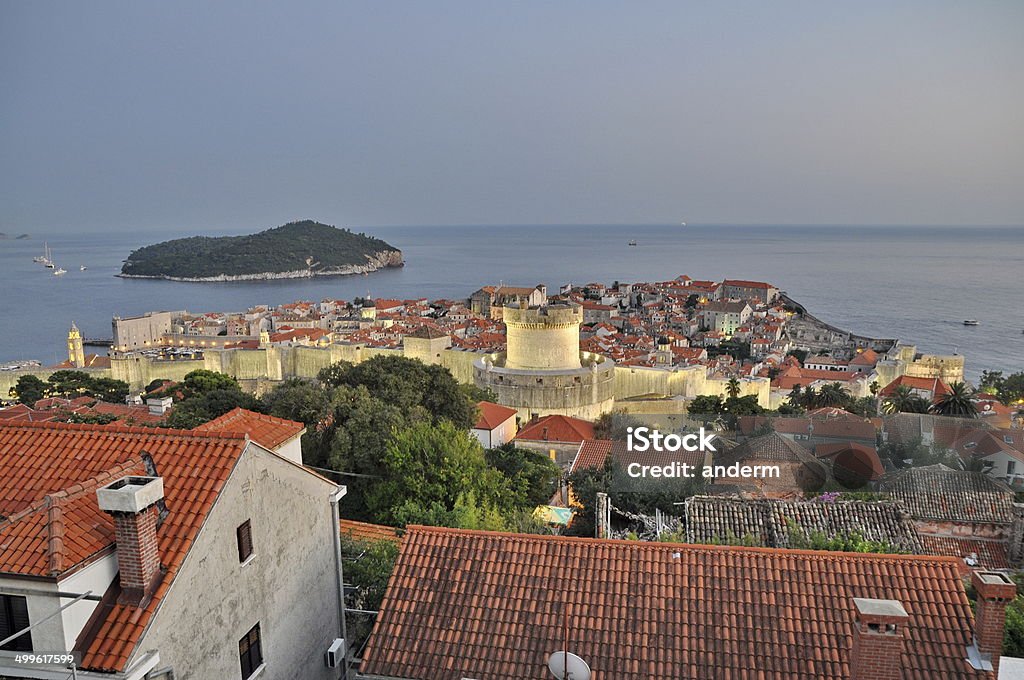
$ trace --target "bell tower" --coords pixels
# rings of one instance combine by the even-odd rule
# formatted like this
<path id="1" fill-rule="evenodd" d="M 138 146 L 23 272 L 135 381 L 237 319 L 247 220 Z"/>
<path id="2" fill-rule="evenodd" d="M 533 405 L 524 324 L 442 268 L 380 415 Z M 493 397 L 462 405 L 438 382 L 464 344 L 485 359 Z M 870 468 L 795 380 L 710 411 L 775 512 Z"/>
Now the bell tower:
<path id="1" fill-rule="evenodd" d="M 75 368 L 81 368 L 85 366 L 85 358 L 83 342 L 81 333 L 73 321 L 71 327 L 68 333 L 67 343 L 68 351 L 68 360 Z"/>

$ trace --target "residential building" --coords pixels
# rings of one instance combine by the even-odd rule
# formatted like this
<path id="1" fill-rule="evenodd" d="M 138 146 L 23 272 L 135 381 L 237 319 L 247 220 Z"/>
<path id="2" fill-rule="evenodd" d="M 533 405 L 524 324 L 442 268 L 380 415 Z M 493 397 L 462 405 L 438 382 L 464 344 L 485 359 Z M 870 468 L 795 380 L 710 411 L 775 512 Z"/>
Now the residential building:
<path id="1" fill-rule="evenodd" d="M 0 426 L 0 594 L 18 613 L 6 628 L 32 627 L 12 643 L 22 650 L 79 653 L 77 679 L 166 680 L 339 678 L 342 669 L 326 667 L 323 654 L 342 633 L 337 505 L 345 490 L 240 434 L 110 426 L 33 423 Z M 24 677 L 25 668 L 0 655 L 0 676 Z"/>
<path id="2" fill-rule="evenodd" d="M 477 404 L 479 416 L 471 431 L 484 448 L 495 448 L 501 446 L 515 438 L 517 431 L 517 410 L 487 401 L 482 401 Z"/>
<path id="3" fill-rule="evenodd" d="M 721 301 L 713 301 L 704 306 L 700 312 L 703 325 L 712 331 L 722 333 L 729 337 L 740 327 L 746 323 L 750 317 L 752 312 L 750 305 L 745 302 Z"/>

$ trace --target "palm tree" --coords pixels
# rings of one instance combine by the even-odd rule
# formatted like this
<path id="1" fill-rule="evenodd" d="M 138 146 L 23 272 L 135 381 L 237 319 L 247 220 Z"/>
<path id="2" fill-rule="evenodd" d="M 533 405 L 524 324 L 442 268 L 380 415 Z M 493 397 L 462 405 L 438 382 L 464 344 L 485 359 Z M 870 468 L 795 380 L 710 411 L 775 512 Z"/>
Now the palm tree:
<path id="1" fill-rule="evenodd" d="M 969 387 L 963 382 L 955 382 L 950 385 L 950 391 L 940 396 L 931 407 L 931 412 L 944 416 L 966 418 L 974 418 L 978 416 L 977 408 L 973 400 L 976 393 L 974 389 Z"/>
<path id="2" fill-rule="evenodd" d="M 739 397 L 740 391 L 740 383 L 738 379 L 733 377 L 728 380 L 726 388 L 726 392 L 729 398 L 735 399 Z"/>
<path id="3" fill-rule="evenodd" d="M 906 385 L 898 385 L 894 389 L 891 395 L 883 401 L 883 411 L 888 414 L 899 413 L 927 413 L 929 405 L 926 400 L 915 394 L 910 386 Z"/>
<path id="4" fill-rule="evenodd" d="M 824 407 L 841 407 L 847 404 L 850 398 L 849 394 L 841 383 L 837 382 L 833 382 L 823 386 L 818 395 L 818 403 Z"/>

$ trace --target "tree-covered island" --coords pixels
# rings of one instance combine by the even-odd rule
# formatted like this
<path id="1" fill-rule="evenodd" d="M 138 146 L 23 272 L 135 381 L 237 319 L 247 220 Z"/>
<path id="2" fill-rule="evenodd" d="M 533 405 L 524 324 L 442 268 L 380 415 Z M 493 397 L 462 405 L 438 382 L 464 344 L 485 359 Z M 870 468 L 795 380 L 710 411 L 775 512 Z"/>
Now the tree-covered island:
<path id="1" fill-rule="evenodd" d="M 386 267 L 398 267 L 404 264 L 401 251 L 380 239 L 306 219 L 250 235 L 215 237 L 201 236 L 177 239 L 148 246 L 133 251 L 125 261 L 119 276 L 127 278 L 155 278 L 183 281 L 233 281 L 341 275 L 367 273 Z"/>

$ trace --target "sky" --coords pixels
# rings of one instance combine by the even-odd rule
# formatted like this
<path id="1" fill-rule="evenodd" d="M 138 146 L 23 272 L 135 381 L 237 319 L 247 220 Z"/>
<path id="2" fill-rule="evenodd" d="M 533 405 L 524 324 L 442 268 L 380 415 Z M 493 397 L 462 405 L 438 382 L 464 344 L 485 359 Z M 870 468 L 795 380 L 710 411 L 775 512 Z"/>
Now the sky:
<path id="1" fill-rule="evenodd" d="M 413 2 L 61 2 L 0 0 L 0 232 L 268 228 L 296 218 L 312 218 L 340 226 L 671 223 L 828 224 L 1024 224 L 1024 2 L 946 1 L 770 2 L 449 1 Z"/>

